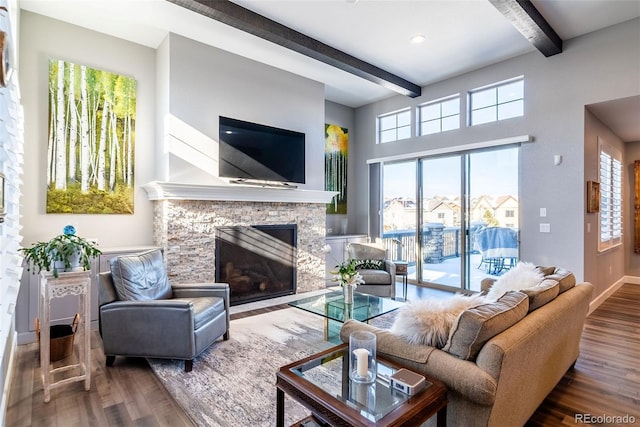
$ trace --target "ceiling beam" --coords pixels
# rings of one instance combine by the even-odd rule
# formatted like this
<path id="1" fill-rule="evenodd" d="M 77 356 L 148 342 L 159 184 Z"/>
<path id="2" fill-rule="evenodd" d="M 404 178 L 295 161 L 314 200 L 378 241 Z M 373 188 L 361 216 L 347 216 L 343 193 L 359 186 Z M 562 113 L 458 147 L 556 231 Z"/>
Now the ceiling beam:
<path id="1" fill-rule="evenodd" d="M 421 95 L 421 87 L 400 77 L 330 46 L 227 0 L 167 0 L 175 4 L 274 43 L 375 83 L 401 94 L 411 97 L 417 97 Z"/>
<path id="2" fill-rule="evenodd" d="M 519 31 L 543 54 L 547 57 L 561 53 L 563 45 L 562 40 L 550 25 L 533 5 L 530 0 L 489 0 L 514 26 Z"/>

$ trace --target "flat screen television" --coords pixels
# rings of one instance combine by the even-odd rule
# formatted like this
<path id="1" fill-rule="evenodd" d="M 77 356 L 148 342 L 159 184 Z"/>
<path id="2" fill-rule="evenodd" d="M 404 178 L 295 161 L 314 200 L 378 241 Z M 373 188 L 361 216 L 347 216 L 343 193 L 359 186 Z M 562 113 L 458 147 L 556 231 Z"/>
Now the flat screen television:
<path id="1" fill-rule="evenodd" d="M 219 176 L 241 181 L 264 181 L 282 183 L 305 183 L 305 134 L 297 132 L 220 116 L 219 121 Z"/>

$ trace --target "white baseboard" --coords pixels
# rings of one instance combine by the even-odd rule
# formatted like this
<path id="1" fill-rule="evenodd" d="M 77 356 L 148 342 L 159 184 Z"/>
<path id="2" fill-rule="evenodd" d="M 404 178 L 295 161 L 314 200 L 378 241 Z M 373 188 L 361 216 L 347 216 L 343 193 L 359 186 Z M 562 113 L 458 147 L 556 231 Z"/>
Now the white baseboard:
<path id="1" fill-rule="evenodd" d="M 588 314 L 590 314 L 596 309 L 608 298 L 624 284 L 628 283 L 631 284 L 636 284 L 640 285 L 640 277 L 636 276 L 623 276 L 623 277 L 611 285 L 606 291 L 602 293 L 592 301 L 591 301 Z"/>

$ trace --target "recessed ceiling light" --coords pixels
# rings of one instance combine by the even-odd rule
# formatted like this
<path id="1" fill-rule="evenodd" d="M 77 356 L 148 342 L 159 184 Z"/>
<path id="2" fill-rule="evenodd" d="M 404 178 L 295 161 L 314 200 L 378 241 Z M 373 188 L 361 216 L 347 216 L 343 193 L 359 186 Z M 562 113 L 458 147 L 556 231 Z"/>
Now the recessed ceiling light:
<path id="1" fill-rule="evenodd" d="M 411 43 L 416 44 L 424 42 L 426 40 L 426 36 L 422 34 L 418 34 L 411 37 L 410 40 Z"/>

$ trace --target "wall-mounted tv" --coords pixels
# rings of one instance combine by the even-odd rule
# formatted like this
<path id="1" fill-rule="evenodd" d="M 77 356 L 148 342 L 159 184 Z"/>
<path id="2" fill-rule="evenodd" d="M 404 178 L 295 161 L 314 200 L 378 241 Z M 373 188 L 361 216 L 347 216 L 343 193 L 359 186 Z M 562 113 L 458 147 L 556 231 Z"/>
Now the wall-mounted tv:
<path id="1" fill-rule="evenodd" d="M 237 180 L 262 181 L 305 184 L 305 134 L 297 132 L 220 116 L 219 121 L 219 176 Z"/>

